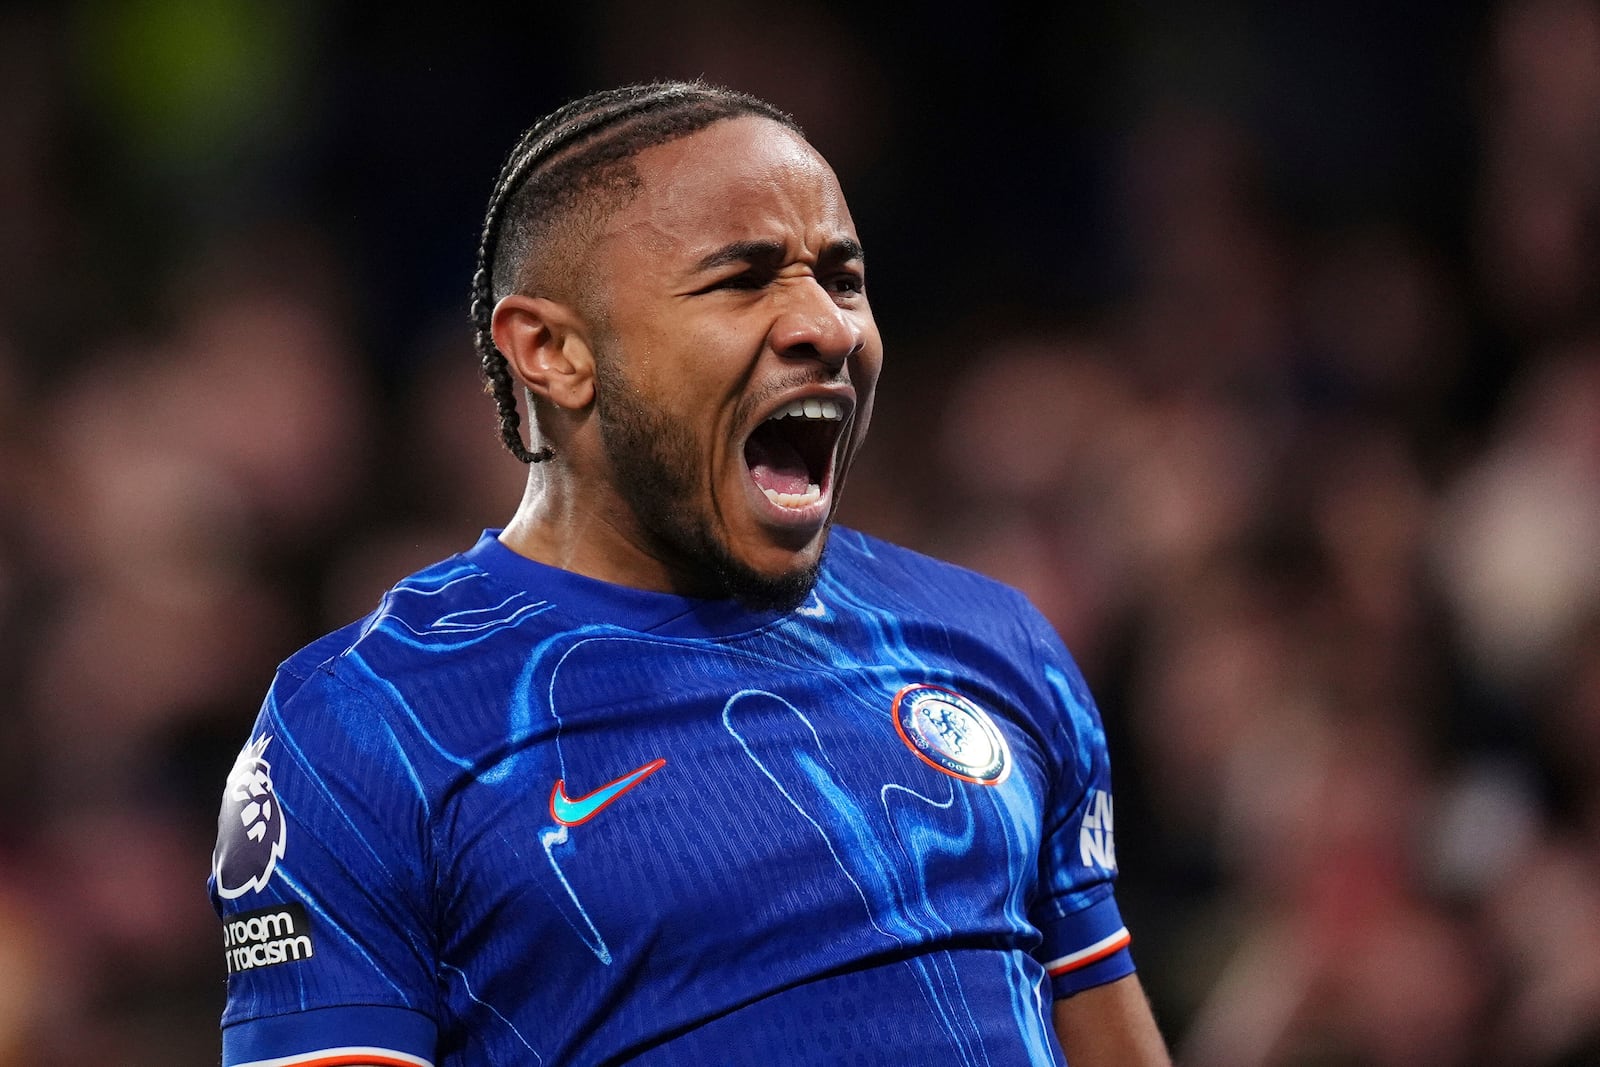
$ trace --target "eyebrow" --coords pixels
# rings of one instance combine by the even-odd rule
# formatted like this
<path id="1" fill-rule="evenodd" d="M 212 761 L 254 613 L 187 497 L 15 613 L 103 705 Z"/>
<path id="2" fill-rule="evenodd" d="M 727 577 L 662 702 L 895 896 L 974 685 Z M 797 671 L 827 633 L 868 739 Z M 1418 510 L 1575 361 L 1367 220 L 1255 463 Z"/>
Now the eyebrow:
<path id="1" fill-rule="evenodd" d="M 785 245 L 780 241 L 768 239 L 752 239 L 733 242 L 714 251 L 701 259 L 694 267 L 697 273 L 737 264 L 780 263 L 785 253 Z M 819 260 L 827 262 L 845 262 L 865 259 L 864 248 L 852 237 L 842 236 L 830 240 L 824 247 Z"/>

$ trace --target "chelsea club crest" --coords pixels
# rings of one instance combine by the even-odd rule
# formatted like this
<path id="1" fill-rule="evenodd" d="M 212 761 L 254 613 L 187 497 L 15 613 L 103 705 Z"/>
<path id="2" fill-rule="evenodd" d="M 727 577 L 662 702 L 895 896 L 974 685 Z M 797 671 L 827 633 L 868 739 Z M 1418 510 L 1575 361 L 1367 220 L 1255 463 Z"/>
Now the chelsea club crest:
<path id="1" fill-rule="evenodd" d="M 934 685 L 914 684 L 902 688 L 894 698 L 892 712 L 895 728 L 906 745 L 921 759 L 938 770 L 967 782 L 989 786 L 998 785 L 1009 775 L 1012 760 L 1005 739 L 987 712 L 961 694 Z"/>

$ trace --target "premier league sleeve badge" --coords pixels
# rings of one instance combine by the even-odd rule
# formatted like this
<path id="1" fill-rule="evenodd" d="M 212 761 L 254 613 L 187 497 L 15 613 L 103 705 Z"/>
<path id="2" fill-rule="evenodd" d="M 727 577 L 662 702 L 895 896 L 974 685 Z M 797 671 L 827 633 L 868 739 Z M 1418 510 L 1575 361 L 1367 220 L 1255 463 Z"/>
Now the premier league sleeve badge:
<path id="1" fill-rule="evenodd" d="M 224 899 L 233 899 L 263 889 L 285 851 L 286 825 L 273 788 L 270 763 L 263 757 L 273 737 L 263 736 L 249 744 L 240 753 L 228 777 L 218 821 L 218 837 L 213 859 L 213 871 L 217 893 Z"/>

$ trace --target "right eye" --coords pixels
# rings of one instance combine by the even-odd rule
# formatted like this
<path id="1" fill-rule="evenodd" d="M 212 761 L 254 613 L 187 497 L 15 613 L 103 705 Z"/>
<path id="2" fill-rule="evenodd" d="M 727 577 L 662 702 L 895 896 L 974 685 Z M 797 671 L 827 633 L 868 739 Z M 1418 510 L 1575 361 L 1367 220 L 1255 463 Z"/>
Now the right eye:
<path id="1" fill-rule="evenodd" d="M 748 291 L 761 288 L 765 280 L 752 271 L 744 271 L 737 274 L 715 280 L 697 291 L 697 295 L 720 291 Z"/>
<path id="2" fill-rule="evenodd" d="M 853 295 L 857 295 L 865 292 L 865 280 L 861 273 L 854 271 L 846 271 L 836 274 L 828 283 L 828 288 L 835 293 Z"/>

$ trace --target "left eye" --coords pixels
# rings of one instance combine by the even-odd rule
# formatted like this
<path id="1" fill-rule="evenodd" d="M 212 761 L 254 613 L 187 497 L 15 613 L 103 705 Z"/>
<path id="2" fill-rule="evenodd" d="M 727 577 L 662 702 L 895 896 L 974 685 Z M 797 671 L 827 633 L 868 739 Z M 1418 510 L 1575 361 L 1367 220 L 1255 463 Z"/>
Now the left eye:
<path id="1" fill-rule="evenodd" d="M 836 276 L 829 281 L 827 287 L 832 291 L 837 293 L 858 294 L 864 291 L 864 279 L 858 274 L 842 274 Z"/>

